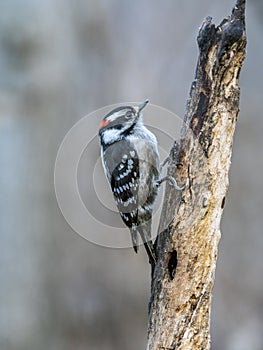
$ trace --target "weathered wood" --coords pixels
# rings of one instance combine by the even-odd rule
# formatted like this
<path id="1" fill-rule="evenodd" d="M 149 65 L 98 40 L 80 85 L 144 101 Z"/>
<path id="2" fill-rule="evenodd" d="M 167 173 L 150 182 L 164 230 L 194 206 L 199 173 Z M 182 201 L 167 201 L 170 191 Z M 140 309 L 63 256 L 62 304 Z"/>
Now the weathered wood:
<path id="1" fill-rule="evenodd" d="M 228 176 L 231 160 L 233 138 L 239 107 L 239 95 L 238 78 L 245 55 L 246 40 L 245 31 L 245 0 L 238 0 L 231 16 L 225 20 L 216 28 L 210 17 L 205 19 L 200 29 L 198 37 L 199 55 L 195 78 L 192 84 L 180 140 L 176 143 L 171 151 L 172 160 L 169 165 L 168 171 L 178 180 L 179 185 L 186 183 L 186 189 L 181 192 L 175 191 L 171 186 L 167 185 L 156 248 L 158 256 L 158 261 L 152 281 L 152 292 L 149 311 L 148 350 L 167 349 L 186 349 L 197 350 L 210 348 L 210 315 L 212 291 L 214 283 L 218 245 L 220 237 L 220 223 L 228 187 Z"/>

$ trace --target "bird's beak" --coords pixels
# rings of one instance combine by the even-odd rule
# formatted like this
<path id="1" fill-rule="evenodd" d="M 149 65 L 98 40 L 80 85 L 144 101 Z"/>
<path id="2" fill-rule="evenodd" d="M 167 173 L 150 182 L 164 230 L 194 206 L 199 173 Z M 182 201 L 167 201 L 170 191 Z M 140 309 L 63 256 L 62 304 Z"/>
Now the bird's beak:
<path id="1" fill-rule="evenodd" d="M 147 98 L 145 101 L 141 103 L 137 106 L 138 110 L 139 113 L 149 102 L 149 101 Z"/>

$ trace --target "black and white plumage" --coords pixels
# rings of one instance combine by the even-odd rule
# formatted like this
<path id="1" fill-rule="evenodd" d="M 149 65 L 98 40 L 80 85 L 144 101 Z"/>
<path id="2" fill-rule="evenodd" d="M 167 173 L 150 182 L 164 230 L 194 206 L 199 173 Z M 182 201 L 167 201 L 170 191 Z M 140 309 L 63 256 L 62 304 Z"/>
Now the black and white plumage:
<path id="1" fill-rule="evenodd" d="M 116 203 L 122 219 L 130 230 L 134 249 L 137 253 L 139 245 L 139 235 L 140 235 L 148 254 L 151 265 L 154 266 L 156 262 L 156 258 L 154 248 L 151 239 L 151 226 L 153 209 L 153 205 L 158 191 L 160 166 L 159 161 L 159 156 L 156 137 L 143 125 L 141 110 L 147 105 L 148 99 L 146 101 L 137 106 L 123 106 L 115 109 L 106 115 L 100 125 L 99 135 L 101 142 L 101 149 L 102 161 L 105 173 L 112 190 L 114 197 Z"/>

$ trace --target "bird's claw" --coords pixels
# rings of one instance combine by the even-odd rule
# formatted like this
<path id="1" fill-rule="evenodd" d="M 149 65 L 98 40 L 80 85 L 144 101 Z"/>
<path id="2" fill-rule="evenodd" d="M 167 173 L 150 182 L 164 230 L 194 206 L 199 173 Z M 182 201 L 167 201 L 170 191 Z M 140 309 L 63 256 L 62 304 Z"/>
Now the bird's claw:
<path id="1" fill-rule="evenodd" d="M 186 186 L 184 185 L 180 187 L 177 183 L 174 177 L 168 175 L 161 179 L 157 181 L 157 186 L 159 187 L 163 182 L 168 181 L 170 184 L 172 186 L 177 190 L 179 191 L 184 190 Z"/>

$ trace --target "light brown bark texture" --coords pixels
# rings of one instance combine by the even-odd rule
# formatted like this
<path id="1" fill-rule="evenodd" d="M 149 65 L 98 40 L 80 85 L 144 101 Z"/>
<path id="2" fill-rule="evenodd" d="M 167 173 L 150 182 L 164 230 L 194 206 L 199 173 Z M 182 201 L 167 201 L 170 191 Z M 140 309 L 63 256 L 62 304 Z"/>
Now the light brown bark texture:
<path id="1" fill-rule="evenodd" d="M 245 30 L 245 0 L 238 0 L 229 18 L 223 20 L 217 28 L 210 17 L 205 19 L 199 31 L 198 37 L 199 55 L 195 78 L 192 84 L 183 127 L 179 141 L 175 143 L 171 151 L 171 160 L 167 170 L 178 180 L 179 185 L 186 184 L 186 189 L 180 192 L 167 185 L 156 246 L 158 261 L 153 275 L 151 297 L 149 308 L 148 343 L 147 350 L 186 349 L 197 350 L 210 348 L 210 317 L 212 290 L 214 284 L 218 245 L 220 238 L 220 222 L 225 202 L 225 198 L 228 187 L 228 177 L 231 159 L 234 132 L 239 109 L 239 89 L 238 82 L 240 70 L 245 56 L 246 39 Z"/>

